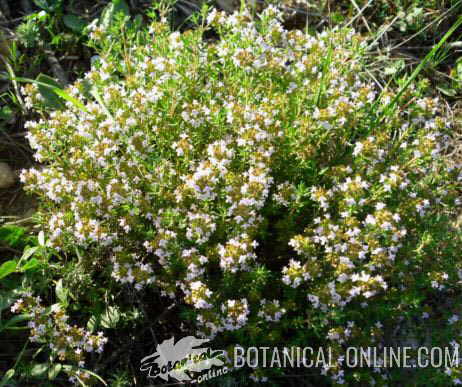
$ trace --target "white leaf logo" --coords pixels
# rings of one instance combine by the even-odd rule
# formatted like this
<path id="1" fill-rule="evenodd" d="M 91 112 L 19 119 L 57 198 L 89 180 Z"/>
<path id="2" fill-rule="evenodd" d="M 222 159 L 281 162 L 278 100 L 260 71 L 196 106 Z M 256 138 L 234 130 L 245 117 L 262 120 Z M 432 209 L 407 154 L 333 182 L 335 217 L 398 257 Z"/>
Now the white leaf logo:
<path id="1" fill-rule="evenodd" d="M 221 366 L 225 363 L 216 357 L 223 354 L 223 351 L 211 351 L 207 348 L 195 348 L 211 340 L 207 339 L 198 339 L 192 336 L 188 336 L 181 339 L 175 344 L 173 337 L 164 341 L 156 347 L 156 352 L 142 359 L 140 371 L 149 371 L 149 377 L 159 377 L 168 382 L 169 376 L 180 381 L 190 381 L 191 377 L 185 371 L 196 372 L 212 368 L 214 366 Z M 191 355 L 199 359 L 200 360 L 192 360 Z M 210 357 L 206 356 L 210 352 Z"/>

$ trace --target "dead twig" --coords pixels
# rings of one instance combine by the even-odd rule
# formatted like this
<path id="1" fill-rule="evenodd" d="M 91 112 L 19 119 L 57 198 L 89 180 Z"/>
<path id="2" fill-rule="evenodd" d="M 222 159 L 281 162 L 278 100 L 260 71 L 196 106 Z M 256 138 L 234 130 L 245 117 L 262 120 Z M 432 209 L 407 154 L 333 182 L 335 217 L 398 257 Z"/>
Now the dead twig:
<path id="1" fill-rule="evenodd" d="M 399 42 L 400 43 L 393 47 L 392 46 L 391 50 L 395 50 L 400 47 L 401 47 L 428 29 L 435 24 L 439 23 L 450 15 L 451 12 L 462 6 L 462 1 L 459 1 L 443 13 L 414 34 L 412 35 L 408 38 L 404 40 Z"/>
<path id="2" fill-rule="evenodd" d="M 32 217 L 23 218 L 16 221 L 12 221 L 4 223 L 5 226 L 10 225 L 16 225 L 25 223 L 32 222 L 34 218 L 31 216 Z"/>
<path id="3" fill-rule="evenodd" d="M 48 49 L 44 51 L 47 56 L 47 62 L 48 62 L 50 66 L 54 76 L 58 79 L 59 83 L 63 86 L 69 85 L 69 81 L 68 76 L 66 72 L 60 64 L 58 60 L 52 51 Z"/>
<path id="4" fill-rule="evenodd" d="M 6 26 L 13 25 L 21 21 L 25 17 L 23 16 L 20 17 L 3 21 L 0 21 L 0 26 Z"/>
<path id="5" fill-rule="evenodd" d="M 0 246 L 0 250 L 8 251 L 16 254 L 21 254 L 21 251 L 7 246 Z"/>
<path id="6" fill-rule="evenodd" d="M 356 0 L 350 0 L 354 7 L 356 9 L 362 20 L 369 33 L 371 33 L 372 32 L 370 27 L 366 19 L 363 14 L 363 12 L 369 4 L 370 2 L 362 9 L 361 9 L 355 1 Z"/>

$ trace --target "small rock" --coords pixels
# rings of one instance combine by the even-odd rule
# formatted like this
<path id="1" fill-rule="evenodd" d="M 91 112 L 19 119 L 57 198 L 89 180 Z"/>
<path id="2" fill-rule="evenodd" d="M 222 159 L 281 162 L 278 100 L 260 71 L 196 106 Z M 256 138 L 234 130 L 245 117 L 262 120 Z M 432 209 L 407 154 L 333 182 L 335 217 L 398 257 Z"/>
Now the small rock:
<path id="1" fill-rule="evenodd" d="M 15 174 L 9 165 L 3 162 L 0 162 L 0 189 L 8 188 L 15 184 L 16 178 Z"/>

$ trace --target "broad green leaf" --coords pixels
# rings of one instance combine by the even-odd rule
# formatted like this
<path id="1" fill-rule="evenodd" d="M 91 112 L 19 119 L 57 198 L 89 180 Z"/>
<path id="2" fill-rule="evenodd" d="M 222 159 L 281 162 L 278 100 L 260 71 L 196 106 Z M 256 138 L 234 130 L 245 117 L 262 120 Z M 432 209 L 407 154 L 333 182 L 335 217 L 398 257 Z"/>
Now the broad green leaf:
<path id="1" fill-rule="evenodd" d="M 63 21 L 66 26 L 67 27 L 75 32 L 80 33 L 81 33 L 86 26 L 88 24 L 82 18 L 76 15 L 72 14 L 67 14 L 63 16 Z"/>
<path id="2" fill-rule="evenodd" d="M 17 262 L 15 260 L 11 260 L 3 263 L 0 267 L 0 279 L 5 277 L 14 272 L 15 271 L 17 266 Z"/>
<path id="3" fill-rule="evenodd" d="M 12 247 L 16 247 L 21 244 L 22 239 L 24 235 L 26 232 L 24 228 L 16 226 L 3 226 L 1 227 L 0 228 L 0 241 L 1 241 L 5 244 Z"/>
<path id="4" fill-rule="evenodd" d="M 22 263 L 22 261 L 26 261 L 27 260 L 37 251 L 39 247 L 37 246 L 33 247 L 26 247 L 18 263 L 18 265 Z"/>
<path id="5" fill-rule="evenodd" d="M 27 78 L 11 76 L 7 78 L 12 81 L 28 83 L 32 83 L 38 85 L 40 91 L 40 87 L 41 87 L 52 92 L 57 95 L 54 97 L 60 97 L 69 102 L 79 109 L 85 112 L 88 112 L 84 104 L 63 90 L 61 89 L 60 85 L 56 86 L 57 84 L 53 78 L 47 77 L 52 80 L 56 83 L 53 85 L 49 83 L 40 81 L 38 78 L 35 80 Z M 63 101 L 59 101 L 60 103 Z"/>
<path id="6" fill-rule="evenodd" d="M 31 269 L 35 268 L 40 265 L 40 263 L 36 258 L 32 258 L 24 265 L 20 268 L 23 271 L 31 270 Z"/>
<path id="7" fill-rule="evenodd" d="M 48 12 L 53 12 L 57 10 L 60 6 L 62 2 L 62 0 L 33 0 L 34 3 L 39 7 L 44 10 Z"/>
<path id="8" fill-rule="evenodd" d="M 52 78 L 47 75 L 43 74 L 39 74 L 36 79 L 38 83 L 38 88 L 47 105 L 54 109 L 59 109 L 63 108 L 63 103 L 56 93 L 53 91 L 56 89 L 61 89 L 61 86 Z"/>

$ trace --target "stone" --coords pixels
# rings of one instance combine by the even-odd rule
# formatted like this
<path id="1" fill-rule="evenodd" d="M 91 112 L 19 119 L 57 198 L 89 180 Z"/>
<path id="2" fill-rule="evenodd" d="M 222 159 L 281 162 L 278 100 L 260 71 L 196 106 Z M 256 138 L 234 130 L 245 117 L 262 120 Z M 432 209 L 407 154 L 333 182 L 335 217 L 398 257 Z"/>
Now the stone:
<path id="1" fill-rule="evenodd" d="M 16 181 L 16 176 L 14 172 L 10 166 L 6 163 L 2 162 L 0 162 L 0 189 L 8 188 L 14 185 Z"/>

